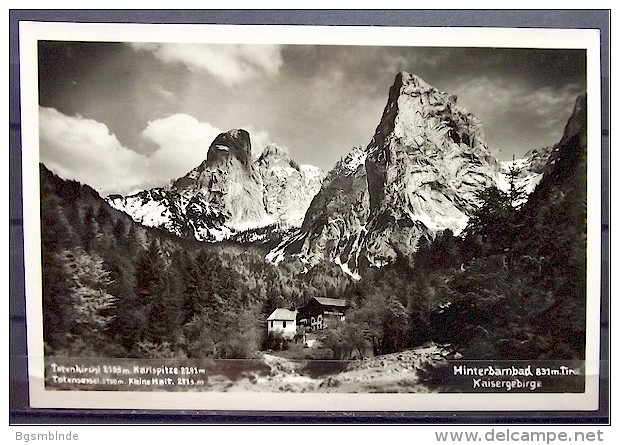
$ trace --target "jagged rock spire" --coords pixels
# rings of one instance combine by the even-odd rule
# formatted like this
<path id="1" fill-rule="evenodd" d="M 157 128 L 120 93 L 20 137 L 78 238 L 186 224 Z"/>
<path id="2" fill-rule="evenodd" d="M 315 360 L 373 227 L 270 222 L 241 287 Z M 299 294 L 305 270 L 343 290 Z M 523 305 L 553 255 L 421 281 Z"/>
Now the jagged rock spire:
<path id="1" fill-rule="evenodd" d="M 362 264 L 380 266 L 394 260 L 401 253 L 408 254 L 416 250 L 420 236 L 433 236 L 438 231 L 449 229 L 456 233 L 463 229 L 477 200 L 476 191 L 494 184 L 498 174 L 499 166 L 485 144 L 480 121 L 467 110 L 457 105 L 456 98 L 440 91 L 415 75 L 402 72 L 397 75 L 389 91 L 387 104 L 373 137 L 363 153 L 356 149 L 332 170 L 307 212 L 302 228 L 302 233 L 288 243 L 284 242 L 269 255 L 275 261 L 282 259 L 287 253 L 298 254 L 311 264 L 326 260 L 335 262 L 354 277 Z M 346 159 L 361 160 L 353 171 Z"/>
<path id="2" fill-rule="evenodd" d="M 214 140 L 210 146 L 207 153 L 207 162 L 214 163 L 232 156 L 236 158 L 244 167 L 249 169 L 252 159 L 252 151 L 249 133 L 245 130 L 241 129 L 234 129 L 227 132 L 219 134 Z"/>

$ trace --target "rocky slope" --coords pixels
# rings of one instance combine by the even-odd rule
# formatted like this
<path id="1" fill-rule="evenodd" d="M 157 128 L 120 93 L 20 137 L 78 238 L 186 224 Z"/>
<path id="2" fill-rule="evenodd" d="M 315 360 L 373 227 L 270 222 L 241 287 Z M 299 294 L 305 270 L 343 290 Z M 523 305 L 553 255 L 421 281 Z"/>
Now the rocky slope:
<path id="1" fill-rule="evenodd" d="M 356 148 L 337 164 L 328 175 L 309 208 L 299 233 L 283 242 L 268 254 L 268 259 L 276 263 L 289 255 L 296 255 L 311 265 L 327 260 L 339 264 L 346 272 L 357 278 L 359 268 L 367 265 L 379 267 L 395 259 L 399 253 L 407 254 L 415 251 L 419 237 L 447 229 L 457 233 L 463 229 L 476 201 L 476 191 L 496 183 L 499 171 L 499 164 L 490 154 L 483 139 L 482 128 L 478 119 L 456 103 L 456 98 L 439 91 L 417 76 L 403 72 L 398 74 L 390 90 L 387 104 L 374 136 L 365 149 Z"/>
<path id="2" fill-rule="evenodd" d="M 300 226 L 306 209 L 319 189 L 323 174 L 319 168 L 307 165 L 300 166 L 290 159 L 286 152 L 274 145 L 268 146 L 258 160 L 254 161 L 251 155 L 250 135 L 244 130 L 232 130 L 217 136 L 210 146 L 205 161 L 184 176 L 173 181 L 168 186 L 144 191 L 125 197 L 116 195 L 108 197 L 107 201 L 114 207 L 129 214 L 135 221 L 147 226 L 163 228 L 177 235 L 204 241 L 221 241 L 241 232 L 271 225 L 287 228 Z"/>

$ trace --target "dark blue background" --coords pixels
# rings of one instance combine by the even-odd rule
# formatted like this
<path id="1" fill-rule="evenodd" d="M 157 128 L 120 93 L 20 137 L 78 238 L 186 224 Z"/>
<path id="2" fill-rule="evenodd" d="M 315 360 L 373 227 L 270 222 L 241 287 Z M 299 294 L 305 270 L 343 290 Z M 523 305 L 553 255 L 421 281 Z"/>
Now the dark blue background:
<path id="1" fill-rule="evenodd" d="M 10 354 L 10 424 L 175 423 L 332 423 L 372 424 L 381 423 L 406 424 L 467 424 L 521 423 L 540 424 L 586 423 L 609 424 L 609 168 L 609 160 L 610 10 L 286 10 L 11 10 L 9 14 L 10 62 L 9 202 Z M 458 26 L 467 27 L 580 28 L 599 29 L 601 33 L 602 173 L 602 266 L 601 287 L 602 293 L 600 389 L 600 409 L 592 412 L 534 412 L 378 412 L 374 413 L 308 412 L 183 412 L 67 410 L 32 409 L 28 403 L 28 386 L 23 252 L 23 235 L 19 84 L 19 21 L 92 22 L 132 23 L 235 24 L 381 26 L 412 27 L 419 26 L 442 27 Z"/>

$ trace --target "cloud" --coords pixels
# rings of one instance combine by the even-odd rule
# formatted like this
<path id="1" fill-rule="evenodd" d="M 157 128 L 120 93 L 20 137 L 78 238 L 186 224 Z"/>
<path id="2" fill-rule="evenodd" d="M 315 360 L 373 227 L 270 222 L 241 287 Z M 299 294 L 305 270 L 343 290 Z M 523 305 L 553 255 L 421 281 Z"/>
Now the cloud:
<path id="1" fill-rule="evenodd" d="M 149 122 L 146 129 L 142 133 L 142 137 L 157 145 L 158 149 L 152 154 L 149 163 L 151 169 L 155 172 L 162 172 L 157 176 L 170 178 L 182 176 L 205 159 L 209 147 L 215 137 L 223 131 L 207 123 L 198 121 L 195 117 L 181 113 Z M 257 158 L 272 141 L 271 137 L 267 131 L 255 128 L 250 125 L 243 125 L 239 127 L 249 132 L 253 158 Z"/>
<path id="2" fill-rule="evenodd" d="M 90 185 L 103 195 L 127 190 L 133 187 L 136 180 L 136 173 L 140 176 L 140 169 L 142 156 L 124 147 L 110 131 L 106 125 L 91 119 L 86 119 L 79 115 L 71 117 L 67 116 L 53 108 L 40 107 L 40 160 L 49 168 L 64 178 L 71 179 Z"/>
<path id="3" fill-rule="evenodd" d="M 498 78 L 491 78 L 483 76 L 460 83 L 453 90 L 459 95 L 459 104 L 468 108 L 483 122 L 486 140 L 497 157 L 508 157 L 511 153 L 522 154 L 531 149 L 552 145 L 560 140 L 565 125 L 573 109 L 576 97 L 582 92 L 579 85 L 569 83 L 561 87 L 538 86 L 534 88 L 527 83 Z"/>
<path id="4" fill-rule="evenodd" d="M 221 131 L 208 123 L 198 121 L 195 117 L 180 113 L 163 118 L 149 121 L 146 128 L 141 133 L 142 137 L 158 146 L 156 150 L 149 155 L 147 164 L 151 175 L 159 180 L 169 181 L 170 179 L 180 177 L 199 164 L 205 159 L 210 144 Z"/>
<path id="5" fill-rule="evenodd" d="M 460 84 L 458 89 L 466 92 L 467 97 L 475 104 L 485 104 L 498 111 L 523 110 L 541 117 L 554 115 L 560 110 L 571 110 L 580 88 L 573 84 L 568 84 L 560 88 L 553 88 L 546 86 L 535 88 L 525 84 L 504 79 L 493 79 L 486 77 L 479 77 Z M 540 123 L 547 125 L 546 121 Z"/>
<path id="6" fill-rule="evenodd" d="M 41 162 L 64 178 L 73 179 L 91 186 L 104 196 L 115 193 L 128 194 L 146 188 L 163 185 L 176 178 L 182 176 L 205 159 L 208 148 L 213 139 L 219 134 L 220 130 L 191 116 L 184 114 L 177 114 L 149 122 L 141 135 L 158 147 L 150 154 L 140 154 L 122 145 L 105 124 L 78 115 L 69 117 L 53 108 L 40 107 L 40 144 Z"/>
<path id="7" fill-rule="evenodd" d="M 274 45 L 243 45 L 239 44 L 229 45 L 183 44 L 169 43 L 131 43 L 131 47 L 137 51 L 149 51 L 158 59 L 163 62 L 173 64 L 177 63 L 185 66 L 192 71 L 207 71 L 229 87 L 254 78 L 266 75 L 274 76 L 278 74 L 283 63 L 280 46 Z"/>
<path id="8" fill-rule="evenodd" d="M 164 185 L 186 173 L 197 166 L 205 159 L 209 146 L 221 130 L 190 115 L 181 113 L 150 121 L 141 133 L 143 138 L 157 147 L 148 154 L 138 153 L 122 145 L 105 124 L 78 115 L 69 117 L 53 108 L 40 107 L 40 152 L 41 162 L 65 179 L 72 179 L 94 187 L 103 197 L 112 194 L 131 194 L 140 190 Z M 247 127 L 250 133 L 254 156 L 258 155 L 271 140 L 268 132 Z"/>
<path id="9" fill-rule="evenodd" d="M 251 143 L 252 149 L 252 154 L 253 158 L 259 157 L 267 146 L 273 142 L 268 132 L 264 130 L 257 130 L 250 126 L 244 126 L 243 128 L 247 130 L 250 134 Z"/>
<path id="10" fill-rule="evenodd" d="M 152 86 L 153 89 L 158 95 L 162 100 L 167 101 L 171 100 L 175 98 L 175 94 L 172 92 L 167 90 L 163 87 L 162 86 L 157 84 Z"/>

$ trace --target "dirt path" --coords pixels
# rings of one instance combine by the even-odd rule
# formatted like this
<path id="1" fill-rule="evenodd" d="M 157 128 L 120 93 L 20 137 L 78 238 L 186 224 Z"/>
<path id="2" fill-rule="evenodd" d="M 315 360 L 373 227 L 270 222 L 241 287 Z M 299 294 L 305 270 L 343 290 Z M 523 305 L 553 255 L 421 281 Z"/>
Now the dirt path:
<path id="1" fill-rule="evenodd" d="M 351 364 L 348 371 L 327 378 L 322 387 L 328 392 L 342 392 L 353 393 L 360 392 L 365 393 L 428 392 L 428 389 L 420 385 L 416 371 L 425 363 L 442 360 L 440 351 L 436 346 L 432 346 L 375 357 L 367 360 L 358 361 Z"/>
<path id="2" fill-rule="evenodd" d="M 305 362 L 291 360 L 271 354 L 263 354 L 262 359 L 270 368 L 268 375 L 262 375 L 252 372 L 244 373 L 243 377 L 235 381 L 211 379 L 211 390 L 235 392 L 293 392 L 297 393 L 312 392 L 371 393 L 420 392 L 428 392 L 427 388 L 419 384 L 416 370 L 425 363 L 442 360 L 440 350 L 435 346 L 431 346 L 380 356 L 365 360 L 351 362 L 346 371 L 315 379 L 303 373 Z"/>

